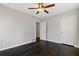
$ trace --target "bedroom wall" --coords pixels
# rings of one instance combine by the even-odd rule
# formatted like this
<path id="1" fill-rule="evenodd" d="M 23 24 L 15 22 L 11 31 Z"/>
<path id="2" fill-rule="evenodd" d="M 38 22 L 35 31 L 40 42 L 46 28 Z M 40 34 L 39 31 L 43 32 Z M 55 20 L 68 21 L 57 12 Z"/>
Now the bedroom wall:
<path id="1" fill-rule="evenodd" d="M 68 16 L 68 18 L 72 16 L 75 16 L 74 21 L 74 25 L 75 23 L 74 27 L 73 31 L 74 30 L 73 38 L 75 39 L 73 40 L 74 42 L 73 41 L 74 45 L 75 46 L 79 44 L 79 40 L 78 42 L 79 38 L 78 40 L 76 36 L 77 34 L 77 30 L 76 32 L 77 26 L 76 20 L 78 19 L 76 19 L 77 17 L 76 16 L 77 16 L 77 9 L 75 9 L 73 10 L 59 14 L 51 16 L 53 17 L 47 18 L 47 40 L 50 41 L 58 43 L 62 43 L 61 36 L 61 19 L 63 18 L 67 18 Z"/>
<path id="2" fill-rule="evenodd" d="M 47 20 L 47 40 L 50 41 L 59 43 L 60 41 L 60 37 L 61 39 L 60 34 L 60 21 L 59 16 L 54 16 L 48 19 Z"/>
<path id="3" fill-rule="evenodd" d="M 76 25 L 77 25 L 76 29 L 77 27 L 76 32 L 77 32 L 76 35 L 76 41 L 75 46 L 78 47 L 79 47 L 79 7 L 77 10 L 77 22 Z"/>
<path id="4" fill-rule="evenodd" d="M 32 39 L 35 39 L 36 35 L 36 19 L 33 17 L 21 12 L 15 10 L 2 5 L 0 5 L 0 51 L 3 50 L 10 48 L 11 48 L 25 44 L 33 42 Z"/>

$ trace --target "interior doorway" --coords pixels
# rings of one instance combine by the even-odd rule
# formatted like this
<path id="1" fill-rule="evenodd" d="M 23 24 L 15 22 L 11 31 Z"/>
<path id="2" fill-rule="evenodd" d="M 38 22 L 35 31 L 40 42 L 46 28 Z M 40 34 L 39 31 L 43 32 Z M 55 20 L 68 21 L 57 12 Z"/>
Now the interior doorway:
<path id="1" fill-rule="evenodd" d="M 46 21 L 42 21 L 44 22 L 36 22 L 36 37 L 38 37 L 42 40 L 46 40 Z"/>
<path id="2" fill-rule="evenodd" d="M 46 22 L 36 22 L 36 42 L 39 47 L 41 44 L 42 48 L 44 46 L 46 46 Z"/>

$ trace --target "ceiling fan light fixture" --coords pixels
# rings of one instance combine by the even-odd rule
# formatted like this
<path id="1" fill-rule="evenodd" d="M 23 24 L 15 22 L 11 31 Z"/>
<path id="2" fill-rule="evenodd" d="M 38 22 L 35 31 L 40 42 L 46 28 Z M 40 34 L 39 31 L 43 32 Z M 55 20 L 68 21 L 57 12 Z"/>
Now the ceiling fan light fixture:
<path id="1" fill-rule="evenodd" d="M 40 12 L 42 12 L 46 9 L 42 8 L 39 8 L 38 11 Z"/>
<path id="2" fill-rule="evenodd" d="M 45 9 L 47 8 L 54 7 L 55 6 L 54 2 L 53 4 L 51 4 L 44 6 L 44 3 L 38 3 L 36 8 L 30 8 L 28 9 L 33 9 L 37 10 L 37 14 L 36 12 L 37 15 L 40 11 L 42 13 L 43 12 L 47 13 L 48 15 L 49 11 Z"/>

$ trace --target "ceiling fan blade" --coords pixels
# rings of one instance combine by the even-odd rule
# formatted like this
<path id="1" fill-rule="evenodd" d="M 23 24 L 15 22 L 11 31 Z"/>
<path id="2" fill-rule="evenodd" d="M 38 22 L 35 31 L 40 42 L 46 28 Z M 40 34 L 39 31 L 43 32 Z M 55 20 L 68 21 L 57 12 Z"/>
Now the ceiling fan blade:
<path id="1" fill-rule="evenodd" d="M 38 3 L 38 8 L 39 8 L 43 7 L 43 3 Z"/>
<path id="2" fill-rule="evenodd" d="M 55 6 L 55 4 L 51 4 L 43 7 L 45 8 L 49 8 L 50 7 Z"/>
<path id="3" fill-rule="evenodd" d="M 41 5 L 43 9 L 44 7 L 43 3 L 42 2 Z"/>
<path id="4" fill-rule="evenodd" d="M 40 8 L 40 4 L 42 3 L 38 3 L 38 8 Z"/>
<path id="5" fill-rule="evenodd" d="M 39 12 L 38 10 L 36 14 L 40 13 Z"/>
<path id="6" fill-rule="evenodd" d="M 27 8 L 30 9 L 39 9 L 37 8 Z"/>
<path id="7" fill-rule="evenodd" d="M 47 10 L 44 10 L 44 12 L 49 13 Z"/>

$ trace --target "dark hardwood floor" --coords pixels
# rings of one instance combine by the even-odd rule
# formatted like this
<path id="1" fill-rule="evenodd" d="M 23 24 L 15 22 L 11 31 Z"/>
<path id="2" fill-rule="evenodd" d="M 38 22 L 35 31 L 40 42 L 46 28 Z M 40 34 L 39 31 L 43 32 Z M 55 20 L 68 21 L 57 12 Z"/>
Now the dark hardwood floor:
<path id="1" fill-rule="evenodd" d="M 44 41 L 41 41 L 41 48 L 36 49 L 33 53 L 30 54 L 30 56 L 79 56 L 79 48 L 76 48 L 76 47 L 64 44 L 59 44 L 52 42 L 46 41 L 48 42 Z M 26 56 L 28 54 L 26 53 L 23 55 Z"/>
<path id="2" fill-rule="evenodd" d="M 38 48 L 36 44 L 38 43 L 34 42 L 33 42 L 29 44 L 24 45 L 10 49 L 4 50 L 5 51 L 0 51 L 0 56 L 79 56 L 79 48 L 78 48 L 71 46 L 63 44 L 53 43 L 55 42 L 44 41 L 42 40 L 40 41 L 41 45 L 40 44 Z"/>

